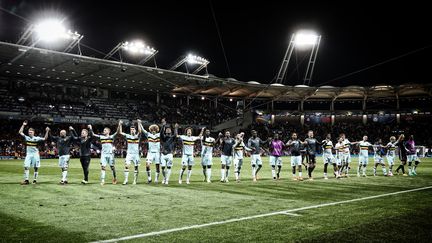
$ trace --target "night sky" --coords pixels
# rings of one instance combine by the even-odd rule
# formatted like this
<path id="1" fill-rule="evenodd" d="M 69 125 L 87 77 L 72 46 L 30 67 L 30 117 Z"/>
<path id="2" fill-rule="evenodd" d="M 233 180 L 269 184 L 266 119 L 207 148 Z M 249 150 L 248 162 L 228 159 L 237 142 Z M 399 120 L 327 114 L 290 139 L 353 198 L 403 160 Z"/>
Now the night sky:
<path id="1" fill-rule="evenodd" d="M 0 0 L 0 6 L 30 20 L 35 20 L 48 13 L 64 17 L 71 28 L 85 35 L 82 43 L 106 53 L 119 42 L 132 39 L 141 39 L 159 50 L 157 61 L 160 68 L 166 68 L 181 55 L 190 52 L 201 55 L 210 61 L 209 73 L 222 77 L 232 77 L 242 81 L 258 81 L 262 83 L 269 83 L 277 73 L 289 40 L 291 33 L 303 28 L 312 29 L 323 36 L 314 75 L 311 85 L 326 85 L 342 86 L 356 84 L 360 85 L 416 83 L 431 83 L 429 78 L 432 47 L 359 73 L 354 75 L 329 82 L 335 78 L 409 52 L 432 44 L 430 36 L 431 24 L 429 9 L 425 4 L 410 2 L 403 4 L 390 3 L 385 6 L 372 2 L 360 1 L 356 6 L 351 3 L 315 4 L 310 1 L 299 4 L 292 1 L 265 1 L 237 3 L 231 1 L 125 1 L 110 2 L 106 1 L 40 1 L 30 0 L 24 1 Z M 25 29 L 27 23 L 17 17 L 0 10 L 0 40 L 5 41 L 16 42 L 21 31 Z M 304 51 L 298 51 L 293 54 L 286 84 L 301 84 L 305 64 L 304 60 L 308 53 Z M 225 61 L 211 9 L 212 5 L 214 10 L 226 53 L 230 74 Z M 87 49 L 83 49 L 84 55 L 101 57 L 101 55 Z M 299 63 L 299 73 L 294 70 Z"/>

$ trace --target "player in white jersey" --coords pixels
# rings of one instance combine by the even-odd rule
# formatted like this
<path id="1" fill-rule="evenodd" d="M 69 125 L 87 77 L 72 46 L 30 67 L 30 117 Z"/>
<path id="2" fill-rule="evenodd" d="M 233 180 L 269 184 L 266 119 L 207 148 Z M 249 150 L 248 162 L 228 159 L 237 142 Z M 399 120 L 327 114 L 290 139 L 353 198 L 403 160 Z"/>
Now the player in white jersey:
<path id="1" fill-rule="evenodd" d="M 349 170 L 350 168 L 349 164 L 351 163 L 351 159 L 350 146 L 352 145 L 348 139 L 346 137 L 345 133 L 341 133 L 340 135 L 343 139 L 343 141 L 346 145 L 345 151 L 346 149 L 348 153 L 347 154 L 347 161 L 348 167 L 345 169 Z"/>
<path id="2" fill-rule="evenodd" d="M 397 143 L 396 140 L 395 136 L 391 136 L 390 138 L 390 142 L 386 145 L 387 152 L 386 156 L 387 162 L 389 166 L 389 171 L 388 176 L 393 176 L 393 168 L 395 159 L 396 143 Z"/>
<path id="3" fill-rule="evenodd" d="M 213 153 L 213 149 L 215 145 L 216 140 L 212 137 L 210 137 L 210 130 L 206 128 L 203 136 L 201 140 L 202 149 L 201 150 L 201 163 L 203 171 L 204 179 L 207 183 L 211 183 L 211 170 Z"/>
<path id="4" fill-rule="evenodd" d="M 160 171 L 160 139 L 159 126 L 155 124 L 149 126 L 149 131 L 145 130 L 142 124 L 142 122 L 140 126 L 141 126 L 142 132 L 147 138 L 148 144 L 148 150 L 146 160 L 146 170 L 148 178 L 148 183 L 152 183 L 151 170 L 151 164 L 154 163 L 155 165 L 156 170 L 155 175 L 155 183 L 159 183 L 158 182 Z"/>
<path id="5" fill-rule="evenodd" d="M 40 159 L 38 147 L 38 143 L 42 142 L 47 140 L 50 129 L 47 126 L 45 135 L 42 139 L 42 137 L 35 136 L 35 131 L 32 127 L 28 129 L 28 136 L 24 134 L 24 128 L 28 125 L 27 121 L 24 121 L 18 133 L 25 139 L 26 149 L 26 156 L 24 162 L 24 181 L 20 184 L 25 185 L 29 185 L 29 178 L 30 168 L 33 167 L 34 171 L 33 184 L 37 183 L 38 174 L 38 170 L 40 166 Z"/>
<path id="6" fill-rule="evenodd" d="M 115 137 L 118 133 L 119 128 L 121 125 L 119 120 L 119 122 L 118 127 L 116 132 L 111 135 L 110 136 L 111 129 L 107 127 L 104 128 L 103 132 L 104 133 L 100 135 L 94 134 L 93 130 L 91 125 L 88 125 L 90 135 L 99 139 L 102 145 L 101 156 L 100 160 L 101 170 L 100 179 L 100 183 L 103 187 L 104 183 L 105 185 L 106 166 L 109 165 L 112 171 L 113 178 L 112 180 L 112 184 L 117 184 L 115 165 L 114 154 L 114 148 L 113 144 Z"/>
<path id="7" fill-rule="evenodd" d="M 247 147 L 246 146 L 243 141 L 244 133 L 242 132 L 236 136 L 236 138 L 235 142 L 233 146 L 233 159 L 234 163 L 235 171 L 234 170 L 236 181 L 239 182 L 240 182 L 240 173 L 243 162 L 244 156 L 244 150 L 248 151 L 252 151 L 253 150 Z"/>
<path id="8" fill-rule="evenodd" d="M 357 176 L 360 177 L 360 171 L 362 168 L 362 176 L 365 177 L 366 177 L 366 168 L 368 163 L 369 151 L 369 147 L 370 147 L 374 146 L 366 140 L 368 140 L 368 136 L 363 136 L 363 140 L 359 142 L 351 143 L 354 144 L 359 144 L 359 162 L 357 170 Z"/>
<path id="9" fill-rule="evenodd" d="M 351 160 L 350 146 L 356 143 L 352 143 L 347 139 L 345 134 L 341 132 L 340 136 L 344 145 L 343 147 L 342 160 L 341 159 L 342 164 L 340 170 L 342 172 L 344 172 L 343 176 L 346 177 L 350 176 L 349 175 L 349 172 Z"/>
<path id="10" fill-rule="evenodd" d="M 332 164 L 334 169 L 334 173 L 337 178 L 339 178 L 340 177 L 339 170 L 338 166 L 333 155 L 333 144 L 331 140 L 331 134 L 327 134 L 326 139 L 322 141 L 323 152 L 324 170 L 324 179 L 328 179 L 327 172 L 329 163 L 330 164 Z"/>
<path id="11" fill-rule="evenodd" d="M 377 166 L 380 165 L 382 166 L 383 175 L 387 177 L 387 173 L 385 165 L 383 155 L 384 157 L 384 146 L 382 145 L 382 141 L 380 138 L 375 144 L 373 147 L 374 151 L 374 163 L 373 172 L 374 176 L 377 176 L 376 171 Z"/>
<path id="12" fill-rule="evenodd" d="M 345 153 L 345 146 L 344 141 L 342 137 L 340 137 L 339 136 L 338 141 L 335 146 L 336 154 L 335 163 L 336 161 L 336 166 L 338 169 L 338 171 L 336 173 L 336 177 L 339 178 L 341 177 L 341 170 L 343 161 L 347 161 L 347 157 Z"/>
<path id="13" fill-rule="evenodd" d="M 137 184 L 138 172 L 139 174 L 140 156 L 140 150 L 139 148 L 141 131 L 141 121 L 137 119 L 138 125 L 138 133 L 135 126 L 130 126 L 130 134 L 124 133 L 122 130 L 122 126 L 123 122 L 121 120 L 119 123 L 119 133 L 126 138 L 127 144 L 127 152 L 125 161 L 124 176 L 124 180 L 123 185 L 128 185 L 129 171 L 130 166 L 133 162 L 134 168 L 134 176 L 133 185 Z"/>
<path id="14" fill-rule="evenodd" d="M 416 169 L 421 162 L 419 159 L 417 154 L 418 152 L 415 144 L 414 135 L 410 135 L 408 139 L 408 141 L 406 141 L 405 145 L 407 149 L 407 158 L 409 173 L 408 175 L 411 176 L 416 176 L 417 174 Z"/>
<path id="15" fill-rule="evenodd" d="M 193 164 L 194 166 L 194 150 L 195 142 L 202 139 L 203 134 L 205 127 L 203 127 L 199 135 L 200 136 L 192 136 L 192 128 L 189 127 L 185 129 L 186 135 L 181 135 L 177 134 L 177 136 L 181 141 L 183 146 L 182 149 L 182 167 L 180 171 L 179 180 L 179 184 L 182 184 L 182 178 L 185 170 L 188 168 L 186 183 L 186 184 L 190 184 L 190 180 L 192 169 Z M 176 124 L 176 129 L 178 129 L 178 124 Z"/>

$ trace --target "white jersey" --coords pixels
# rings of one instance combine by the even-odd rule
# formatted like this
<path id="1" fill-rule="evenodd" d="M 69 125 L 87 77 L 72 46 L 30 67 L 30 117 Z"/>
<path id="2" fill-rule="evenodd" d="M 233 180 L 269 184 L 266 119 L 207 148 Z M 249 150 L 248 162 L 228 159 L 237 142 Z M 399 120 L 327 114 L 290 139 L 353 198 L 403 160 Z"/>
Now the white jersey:
<path id="1" fill-rule="evenodd" d="M 245 146 L 244 142 L 243 141 L 240 143 L 236 142 L 233 147 L 233 155 L 234 159 L 243 159 L 244 155 L 244 150 L 251 151 L 251 149 Z"/>
<path id="2" fill-rule="evenodd" d="M 137 134 L 133 135 L 129 134 L 124 134 L 124 135 L 127 140 L 127 154 L 139 155 L 139 135 Z"/>
<path id="3" fill-rule="evenodd" d="M 26 146 L 26 154 L 28 155 L 37 154 L 37 155 L 39 154 L 38 145 L 39 142 L 44 141 L 44 138 L 36 136 L 31 137 L 26 135 L 24 135 Z"/>
<path id="4" fill-rule="evenodd" d="M 144 130 L 143 132 L 146 136 L 148 141 L 148 152 L 155 153 L 160 153 L 160 133 L 156 133 L 154 134 Z"/>
<path id="5" fill-rule="evenodd" d="M 323 146 L 323 154 L 330 155 L 332 154 L 333 145 L 332 141 L 323 140 L 322 142 Z"/>
<path id="6" fill-rule="evenodd" d="M 359 142 L 360 151 L 360 155 L 363 156 L 367 157 L 368 155 L 368 150 L 371 145 L 372 147 L 372 144 L 367 141 L 363 141 Z"/>
<path id="7" fill-rule="evenodd" d="M 350 154 L 350 144 L 351 144 L 349 140 L 348 139 L 344 139 L 343 144 L 344 145 L 343 152 L 346 154 Z"/>
<path id="8" fill-rule="evenodd" d="M 195 142 L 200 139 L 200 137 L 194 136 L 180 135 L 179 137 L 181 140 L 183 145 L 182 154 L 185 155 L 193 155 Z"/>
<path id="9" fill-rule="evenodd" d="M 336 152 L 338 158 L 341 158 L 342 155 L 346 153 L 344 151 L 345 147 L 345 146 L 343 142 L 342 143 L 338 142 L 335 146 Z"/>
<path id="10" fill-rule="evenodd" d="M 387 156 L 395 157 L 396 143 L 389 142 L 387 145 Z"/>
<path id="11" fill-rule="evenodd" d="M 210 137 L 206 137 L 205 139 L 202 139 L 202 149 L 201 154 L 204 155 L 211 155 L 213 154 L 213 150 L 215 143 L 216 140 L 214 138 Z"/>
<path id="12" fill-rule="evenodd" d="M 103 135 L 94 135 L 99 138 L 102 145 L 102 149 L 101 154 L 107 155 L 108 154 L 112 154 L 114 150 L 113 141 L 114 143 L 114 138 L 116 134 L 117 133 L 110 135 L 107 136 Z"/>

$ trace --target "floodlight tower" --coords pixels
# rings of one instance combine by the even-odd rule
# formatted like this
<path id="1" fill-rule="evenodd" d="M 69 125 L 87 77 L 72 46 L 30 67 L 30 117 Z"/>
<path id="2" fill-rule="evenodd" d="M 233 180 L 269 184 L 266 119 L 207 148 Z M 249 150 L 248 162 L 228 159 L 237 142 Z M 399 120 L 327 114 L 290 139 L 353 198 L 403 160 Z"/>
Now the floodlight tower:
<path id="1" fill-rule="evenodd" d="M 40 42 L 49 43 L 56 43 L 60 41 L 65 41 L 69 42 L 63 52 L 68 52 L 72 50 L 76 46 L 78 46 L 78 51 L 81 55 L 81 52 L 79 44 L 83 37 L 83 36 L 75 31 L 67 30 L 63 23 L 63 21 L 55 19 L 46 19 L 34 24 L 30 25 L 21 36 L 17 42 L 17 44 L 21 45 L 25 45 L 34 46 Z"/>
<path id="2" fill-rule="evenodd" d="M 296 48 L 300 50 L 311 49 L 309 60 L 305 75 L 303 80 L 303 84 L 310 85 L 317 56 L 321 39 L 321 35 L 318 35 L 311 31 L 299 31 L 291 36 L 288 47 L 286 51 L 280 68 L 277 75 L 276 83 L 283 83 L 285 78 L 289 62 L 291 58 L 293 50 Z"/>
<path id="3" fill-rule="evenodd" d="M 158 51 L 141 41 L 134 41 L 130 42 L 126 41 L 127 42 L 122 42 L 115 46 L 104 58 L 104 59 L 108 59 L 113 57 L 116 53 L 118 53 L 120 61 L 122 62 L 122 50 L 132 55 L 139 55 L 144 57 L 138 62 L 138 65 L 143 65 L 151 59 L 153 59 L 155 67 L 157 67 L 155 56 L 158 52 Z"/>
<path id="4" fill-rule="evenodd" d="M 189 73 L 189 69 L 187 64 L 192 65 L 200 65 L 194 69 L 191 70 L 193 75 L 194 74 L 198 74 L 201 70 L 205 68 L 205 71 L 208 76 L 208 73 L 207 66 L 210 62 L 208 60 L 202 57 L 196 55 L 190 54 L 189 54 L 185 56 L 182 56 L 178 59 L 177 60 L 174 65 L 169 68 L 169 70 L 174 70 L 178 68 L 182 65 L 185 64 L 186 69 L 187 73 Z"/>

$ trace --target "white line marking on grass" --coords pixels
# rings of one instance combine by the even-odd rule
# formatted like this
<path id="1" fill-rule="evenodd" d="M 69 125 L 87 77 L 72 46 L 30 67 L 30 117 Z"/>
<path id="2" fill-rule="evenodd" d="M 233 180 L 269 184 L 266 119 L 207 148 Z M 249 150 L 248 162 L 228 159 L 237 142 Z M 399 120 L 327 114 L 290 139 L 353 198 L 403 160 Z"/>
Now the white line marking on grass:
<path id="1" fill-rule="evenodd" d="M 282 212 L 279 214 L 286 214 L 284 215 L 294 216 L 296 217 L 303 216 L 298 214 L 286 212 Z"/>
<path id="2" fill-rule="evenodd" d="M 379 198 L 389 196 L 419 191 L 425 190 L 432 189 L 432 186 L 423 187 L 407 190 L 365 197 L 335 202 L 321 204 L 309 206 L 293 209 L 262 214 L 231 219 L 222 221 L 218 221 L 209 223 L 194 225 L 187 226 L 165 230 L 152 232 L 133 235 L 114 239 L 95 241 L 96 242 L 105 242 L 103 243 L 115 242 L 134 239 L 147 237 L 152 236 L 165 234 L 173 232 L 183 231 L 193 229 L 202 228 L 210 226 L 225 224 L 242 221 L 258 218 L 284 214 L 287 215 L 298 215 L 291 213 L 305 210 L 318 208 L 336 205 L 361 201 Z"/>

